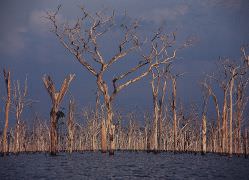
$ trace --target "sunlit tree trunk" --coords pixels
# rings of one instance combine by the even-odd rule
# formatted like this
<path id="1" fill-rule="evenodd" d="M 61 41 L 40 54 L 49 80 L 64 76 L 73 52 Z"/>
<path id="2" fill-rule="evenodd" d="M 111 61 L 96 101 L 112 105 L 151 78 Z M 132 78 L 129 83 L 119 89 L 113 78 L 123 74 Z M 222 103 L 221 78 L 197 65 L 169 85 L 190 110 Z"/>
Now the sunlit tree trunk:
<path id="1" fill-rule="evenodd" d="M 69 103 L 69 112 L 67 125 L 68 127 L 68 149 L 71 154 L 73 150 L 74 138 L 74 131 L 75 129 L 74 125 L 74 121 L 75 105 L 74 100 L 70 100 Z"/>
<path id="2" fill-rule="evenodd" d="M 227 152 L 227 142 L 226 144 L 227 140 L 227 89 L 224 89 L 223 105 L 222 118 L 222 152 L 225 153 Z"/>
<path id="3" fill-rule="evenodd" d="M 235 73 L 235 69 L 233 69 L 232 74 L 232 78 L 230 84 L 230 94 L 229 92 L 230 98 L 230 115 L 229 130 L 229 156 L 232 156 L 233 150 L 233 89 L 234 83 Z"/>
<path id="4" fill-rule="evenodd" d="M 174 145 L 174 151 L 175 151 L 179 150 L 177 148 L 177 133 L 178 135 L 177 130 L 177 121 L 176 106 L 176 78 L 172 78 L 172 86 L 173 90 L 172 95 L 172 104 L 173 120 L 173 129 Z"/>
<path id="5" fill-rule="evenodd" d="M 206 137 L 207 130 L 206 123 L 207 125 L 206 120 L 206 115 L 204 114 L 202 118 L 202 154 L 206 154 L 207 148 L 207 143 L 206 145 L 207 141 L 207 135 Z"/>
<path id="6" fill-rule="evenodd" d="M 156 151 L 158 150 L 158 119 L 159 114 L 158 97 L 158 93 L 160 82 L 160 77 L 155 75 L 153 71 L 152 72 L 152 78 L 151 85 L 152 89 L 153 103 L 153 108 L 154 106 L 153 113 L 153 134 L 152 140 L 153 146 L 153 150 Z M 156 84 L 155 86 L 155 82 L 156 80 Z"/>
<path id="7" fill-rule="evenodd" d="M 220 152 L 221 142 L 221 135 L 220 131 L 221 133 L 220 128 L 221 130 L 220 123 L 220 112 L 218 102 L 216 95 L 212 92 L 211 91 L 211 95 L 212 95 L 215 106 L 217 117 L 217 138 L 216 142 L 217 140 L 218 150 L 217 148 L 218 152 Z"/>
<path id="8" fill-rule="evenodd" d="M 8 143 L 7 136 L 9 120 L 9 112 L 11 100 L 11 83 L 10 74 L 9 70 L 7 73 L 4 69 L 4 78 L 7 92 L 7 96 L 5 104 L 5 123 L 3 133 L 3 151 L 4 155 L 7 155 L 8 151 Z"/>
<path id="9" fill-rule="evenodd" d="M 237 102 L 238 100 L 237 105 L 236 111 L 237 119 L 237 125 L 236 123 L 237 127 L 236 126 L 237 133 L 237 145 L 236 143 L 237 147 L 237 153 L 241 153 L 241 128 L 242 112 L 242 95 L 239 85 L 237 88 Z"/>

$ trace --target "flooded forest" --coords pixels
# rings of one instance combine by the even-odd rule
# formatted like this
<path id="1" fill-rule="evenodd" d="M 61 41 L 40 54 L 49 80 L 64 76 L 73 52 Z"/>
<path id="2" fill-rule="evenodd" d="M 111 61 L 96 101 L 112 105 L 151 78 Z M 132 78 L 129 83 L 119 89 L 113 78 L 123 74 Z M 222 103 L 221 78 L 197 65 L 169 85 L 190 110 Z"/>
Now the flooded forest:
<path id="1" fill-rule="evenodd" d="M 54 11 L 48 11 L 45 18 L 49 23 L 50 30 L 64 49 L 70 54 L 82 69 L 82 71 L 86 71 L 94 77 L 97 91 L 95 106 L 82 112 L 80 119 L 76 116 L 79 104 L 75 104 L 75 98 L 84 95 L 72 94 L 67 103 L 66 112 L 60 108 L 65 96 L 69 96 L 68 92 L 76 77 L 73 72 L 65 77 L 61 77 L 62 83 L 54 82 L 52 77 L 44 72 L 44 76 L 40 78 L 44 85 L 44 89 L 51 101 L 47 102 L 51 110 L 47 113 L 51 119 L 45 121 L 37 117 L 32 125 L 23 120 L 23 111 L 34 103 L 29 97 L 28 78 L 24 83 L 12 78 L 13 71 L 7 67 L 1 66 L 1 75 L 5 82 L 1 86 L 2 103 L 1 112 L 5 126 L 0 128 L 0 151 L 3 156 L 32 152 L 44 152 L 54 155 L 62 153 L 93 151 L 98 151 L 112 155 L 119 151 L 142 151 L 154 153 L 166 152 L 183 153 L 198 153 L 202 154 L 211 153 L 226 155 L 230 157 L 234 155 L 248 156 L 249 146 L 248 102 L 249 98 L 249 46 L 243 43 L 238 54 L 241 58 L 235 59 L 217 57 L 217 68 L 213 70 L 213 73 L 205 74 L 200 82 L 194 82 L 199 84 L 199 89 L 202 93 L 202 103 L 184 105 L 179 102 L 178 89 L 178 81 L 186 76 L 184 72 L 178 72 L 174 71 L 175 62 L 178 61 L 178 53 L 185 49 L 194 48 L 195 38 L 190 38 L 178 43 L 177 32 L 168 32 L 160 28 L 148 35 L 143 34 L 138 20 L 133 20 L 128 17 L 117 21 L 116 12 L 107 13 L 103 11 L 90 14 L 84 7 L 80 8 L 80 16 L 71 22 L 62 22 L 59 14 L 62 7 L 60 6 Z M 145 78 L 148 82 L 152 96 L 151 100 L 153 107 L 150 112 L 145 112 L 137 118 L 136 112 L 127 115 L 125 119 L 113 105 L 120 92 Z M 115 39 L 112 57 L 106 57 L 101 49 L 114 31 L 119 36 Z M 130 65 L 122 68 L 117 74 L 114 67 L 121 62 Z M 105 78 L 108 73 L 112 73 L 112 78 Z M 208 116 L 208 112 L 212 112 L 212 116 Z"/>

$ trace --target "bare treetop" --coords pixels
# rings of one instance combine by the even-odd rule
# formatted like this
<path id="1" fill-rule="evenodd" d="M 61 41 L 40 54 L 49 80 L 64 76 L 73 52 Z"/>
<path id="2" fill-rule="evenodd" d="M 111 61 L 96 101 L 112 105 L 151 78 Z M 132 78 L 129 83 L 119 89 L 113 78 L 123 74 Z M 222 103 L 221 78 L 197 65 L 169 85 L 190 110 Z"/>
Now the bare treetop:
<path id="1" fill-rule="evenodd" d="M 77 18 L 76 22 L 72 25 L 66 22 L 60 24 L 57 17 L 61 7 L 60 5 L 55 12 L 47 12 L 47 18 L 52 24 L 52 31 L 67 50 L 76 57 L 77 61 L 81 64 L 92 74 L 97 77 L 102 74 L 115 63 L 125 58 L 128 54 L 137 53 L 140 57 L 136 59 L 138 64 L 122 73 L 113 76 L 112 82 L 113 86 L 113 94 L 115 94 L 128 85 L 135 82 L 148 75 L 148 74 L 153 68 L 162 64 L 167 64 L 172 62 L 176 57 L 177 49 L 171 50 L 175 42 L 175 33 L 169 34 L 163 33 L 161 28 L 148 40 L 140 38 L 138 34 L 139 24 L 138 19 L 130 23 L 123 23 L 120 24 L 116 22 L 114 10 L 108 16 L 102 11 L 92 14 L 86 11 L 84 7 L 80 8 L 81 12 L 81 16 Z M 104 57 L 104 54 L 99 42 L 102 37 L 107 36 L 107 32 L 111 33 L 116 28 L 118 28 L 122 34 L 122 38 L 117 39 L 118 43 L 117 48 L 114 49 L 112 57 L 108 58 Z M 143 67 L 145 72 L 140 72 L 140 74 L 134 77 L 134 73 L 140 71 Z M 146 52 L 143 48 L 146 44 L 150 50 Z M 99 65 L 96 68 L 96 63 Z M 120 81 L 124 81 L 121 84 Z"/>

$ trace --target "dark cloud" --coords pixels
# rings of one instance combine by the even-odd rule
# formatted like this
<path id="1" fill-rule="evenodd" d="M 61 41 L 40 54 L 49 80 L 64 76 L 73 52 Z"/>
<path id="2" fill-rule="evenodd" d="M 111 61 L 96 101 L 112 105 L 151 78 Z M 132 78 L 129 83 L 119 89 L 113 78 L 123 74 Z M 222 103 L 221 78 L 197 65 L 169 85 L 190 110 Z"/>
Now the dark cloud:
<path id="1" fill-rule="evenodd" d="M 163 24 L 168 31 L 177 30 L 177 39 L 180 43 L 190 36 L 196 36 L 198 41 L 194 46 L 184 50 L 178 54 L 179 60 L 175 67 L 176 72 L 186 72 L 185 77 L 180 82 L 179 96 L 188 102 L 191 99 L 200 100 L 200 96 L 196 96 L 200 91 L 198 85 L 198 81 L 203 75 L 204 71 L 212 71 L 215 62 L 219 56 L 226 56 L 239 59 L 240 54 L 239 49 L 241 44 L 249 42 L 249 32 L 248 15 L 249 3 L 245 0 L 210 0 L 206 1 L 198 0 L 184 0 L 172 1 L 157 0 L 153 1 L 133 0 L 69 0 L 21 0 L 2 0 L 0 10 L 0 21 L 1 25 L 0 32 L 0 68 L 9 67 L 13 72 L 14 79 L 19 79 L 24 78 L 27 73 L 29 78 L 30 97 L 41 101 L 36 106 L 36 111 L 47 112 L 49 108 L 47 105 L 49 101 L 46 92 L 43 88 L 41 78 L 44 73 L 52 74 L 58 85 L 66 75 L 71 72 L 76 73 L 76 79 L 72 86 L 71 93 L 78 97 L 78 103 L 81 105 L 86 105 L 94 102 L 95 96 L 95 81 L 68 53 L 59 43 L 49 30 L 49 26 L 43 17 L 46 11 L 56 9 L 58 4 L 62 4 L 63 8 L 60 15 L 60 19 L 73 19 L 80 12 L 77 6 L 82 4 L 92 12 L 106 8 L 107 12 L 114 8 L 117 12 L 118 16 L 122 16 L 125 10 L 131 18 L 141 18 L 142 22 L 143 32 L 149 33 L 159 26 Z M 140 105 L 147 108 L 151 105 L 150 90 L 148 82 L 145 80 L 123 91 L 116 101 L 120 106 L 128 108 L 127 104 Z M 105 48 L 106 56 L 110 56 L 111 47 L 107 46 Z M 123 68 L 127 65 L 122 64 Z"/>

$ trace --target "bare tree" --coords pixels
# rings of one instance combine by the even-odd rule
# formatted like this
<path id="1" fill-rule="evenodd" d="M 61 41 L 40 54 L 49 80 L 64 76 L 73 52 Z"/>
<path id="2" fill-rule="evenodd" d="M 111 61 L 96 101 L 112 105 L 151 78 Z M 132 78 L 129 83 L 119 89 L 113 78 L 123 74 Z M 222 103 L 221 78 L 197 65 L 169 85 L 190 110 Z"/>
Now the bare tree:
<path id="1" fill-rule="evenodd" d="M 207 103 L 205 102 L 207 97 L 206 97 L 207 95 L 212 97 L 216 112 L 217 116 L 216 123 L 216 127 L 217 125 L 215 132 L 214 131 L 213 135 L 215 139 L 213 139 L 214 144 L 213 142 L 214 147 L 218 147 L 216 148 L 214 148 L 213 151 L 218 152 L 216 151 L 220 152 L 221 141 L 220 140 L 220 112 L 218 100 L 216 95 L 211 86 L 211 82 L 209 82 L 206 78 L 204 82 L 202 82 L 202 83 L 204 95 L 204 110 L 206 111 L 202 111 L 206 114 L 207 108 Z M 209 78 L 208 78 L 209 80 L 211 79 Z"/>
<path id="2" fill-rule="evenodd" d="M 231 67 L 230 71 L 231 75 L 230 86 L 230 90 L 228 91 L 230 91 L 229 95 L 230 101 L 230 109 L 229 114 L 230 118 L 229 129 L 229 155 L 232 156 L 233 150 L 233 93 L 234 81 L 237 75 L 238 75 L 237 71 L 239 67 L 239 66 L 235 67 Z"/>
<path id="3" fill-rule="evenodd" d="M 73 150 L 74 137 L 75 125 L 74 119 L 75 107 L 75 102 L 74 100 L 70 100 L 69 103 L 68 122 L 67 120 L 68 134 L 68 149 L 71 154 Z"/>
<path id="4" fill-rule="evenodd" d="M 240 147 L 241 127 L 241 122 L 243 110 L 243 106 L 246 106 L 242 102 L 248 102 L 245 99 L 245 95 L 244 91 L 248 81 L 246 77 L 247 71 L 248 69 L 247 64 L 245 59 L 243 63 L 239 62 L 235 62 L 229 59 L 225 59 L 220 62 L 220 68 L 218 72 L 220 73 L 217 79 L 214 75 L 210 76 L 213 79 L 218 83 L 223 92 L 224 97 L 223 98 L 222 121 L 222 138 L 221 145 L 223 153 L 228 153 L 230 157 L 234 152 L 239 151 Z M 217 119 L 219 116 L 219 110 L 216 96 L 211 88 L 211 86 L 206 84 L 206 88 L 210 90 L 209 91 L 213 98 L 216 105 Z M 233 107 L 236 103 L 236 113 L 237 119 L 235 128 L 233 129 L 234 120 Z M 245 53 L 245 49 L 242 48 L 242 55 L 243 55 L 242 59 L 248 58 Z M 233 101 L 234 97 L 234 93 L 236 93 L 236 102 Z M 235 84 L 237 84 L 236 89 L 234 89 Z M 219 131 L 219 123 L 217 123 L 218 129 Z M 218 140 L 219 138 L 219 132 L 218 134 Z M 238 142 L 235 145 L 234 142 Z M 228 117 L 229 119 L 229 125 L 228 122 Z M 227 100 L 229 96 L 229 101 Z M 234 134 L 234 129 L 236 130 Z M 232 148 L 235 147 L 235 150 Z"/>
<path id="5" fill-rule="evenodd" d="M 20 83 L 18 80 L 14 82 L 13 87 L 13 100 L 12 98 L 15 113 L 16 121 L 15 129 L 14 144 L 14 149 L 15 153 L 18 153 L 20 150 L 20 140 L 22 124 L 21 119 L 22 119 L 21 116 L 25 107 L 31 105 L 34 101 L 27 99 L 28 89 L 27 82 L 27 78 L 26 78 L 23 89 L 22 87 L 21 89 Z"/>
<path id="6" fill-rule="evenodd" d="M 162 132 L 163 107 L 166 91 L 166 87 L 167 83 L 166 78 L 166 73 L 167 71 L 164 67 L 161 71 L 157 66 L 157 68 L 153 68 L 155 69 L 151 71 L 152 77 L 151 83 L 153 100 L 154 109 L 153 124 L 153 149 L 154 151 L 161 150 Z"/>
<path id="7" fill-rule="evenodd" d="M 59 111 L 59 108 L 60 104 L 66 93 L 72 80 L 74 79 L 75 75 L 70 74 L 64 81 L 61 87 L 59 92 L 56 92 L 55 86 L 50 76 L 44 75 L 43 80 L 45 87 L 51 99 L 52 105 L 51 111 L 50 114 L 50 124 L 51 122 L 50 130 L 50 134 L 51 146 L 50 151 L 51 155 L 56 155 L 57 149 L 58 140 L 57 129 L 57 124 L 60 117 L 64 115 L 63 112 Z"/>
<path id="8" fill-rule="evenodd" d="M 236 86 L 235 90 L 236 96 L 236 125 L 235 129 L 236 133 L 236 141 L 235 145 L 236 145 L 235 151 L 238 153 L 242 153 L 242 140 L 241 138 L 242 134 L 241 129 L 244 111 L 247 105 L 249 98 L 247 91 L 248 87 L 249 79 L 249 72 L 248 74 L 249 66 L 249 58 L 246 52 L 246 48 L 248 48 L 248 46 L 242 46 L 241 50 L 242 54 L 242 61 L 244 62 L 240 69 L 238 70 L 238 74 L 236 79 L 235 82 Z"/>
<path id="9" fill-rule="evenodd" d="M 3 71 L 7 94 L 5 105 L 5 124 L 3 134 L 3 153 L 5 156 L 8 152 L 8 144 L 7 135 L 8 131 L 9 117 L 9 112 L 11 100 L 11 86 L 10 71 L 6 71 L 5 68 Z"/>
<path id="10" fill-rule="evenodd" d="M 208 85 L 205 79 L 203 83 L 202 81 L 203 91 L 203 103 L 202 120 L 202 154 L 206 154 L 207 148 L 207 114 L 208 100 L 210 96 L 211 92 L 211 90 Z"/>
<path id="11" fill-rule="evenodd" d="M 212 79 L 215 80 L 216 84 L 217 82 L 218 84 L 221 89 L 223 93 L 222 115 L 222 119 L 221 134 L 221 149 L 222 153 L 227 153 L 228 151 L 228 125 L 227 121 L 228 117 L 228 105 L 227 98 L 229 90 L 229 73 L 226 65 L 228 64 L 228 60 L 221 60 L 220 58 L 219 63 L 220 63 L 218 66 L 218 74 L 216 75 L 212 74 L 214 75 L 208 76 Z M 219 105 L 216 105 L 216 109 L 218 106 Z M 213 93 L 212 93 L 213 95 L 215 94 Z M 212 97 L 215 98 L 215 96 Z M 216 101 L 216 99 L 213 100 Z M 218 124 L 219 126 L 219 123 Z"/>
<path id="12" fill-rule="evenodd" d="M 177 151 L 177 121 L 176 106 L 176 78 L 174 77 L 170 78 L 172 79 L 172 90 L 173 88 L 172 95 L 172 104 L 173 120 L 173 128 L 174 144 L 174 151 Z"/>
<path id="13" fill-rule="evenodd" d="M 138 25 L 138 21 L 136 21 L 118 26 L 122 33 L 122 38 L 118 40 L 117 50 L 111 58 L 106 58 L 103 56 L 103 52 L 101 48 L 100 42 L 108 33 L 112 33 L 115 28 L 115 16 L 114 12 L 109 17 L 102 12 L 97 12 L 94 16 L 83 8 L 81 8 L 82 16 L 76 20 L 75 25 L 70 25 L 67 23 L 60 24 L 57 17 L 61 6 L 54 12 L 48 12 L 47 15 L 48 20 L 52 23 L 52 31 L 56 36 L 60 42 L 75 58 L 78 62 L 96 78 L 96 83 L 98 88 L 102 94 L 106 110 L 106 121 L 103 117 L 102 126 L 102 143 L 101 148 L 103 153 L 107 151 L 107 131 L 109 134 L 110 148 L 108 153 L 113 154 L 115 145 L 113 139 L 114 126 L 112 126 L 113 116 L 113 101 L 117 94 L 126 87 L 140 80 L 149 74 L 153 68 L 162 64 L 169 64 L 176 56 L 176 50 L 172 50 L 172 46 L 175 41 L 175 35 L 174 33 L 170 36 L 161 32 L 156 32 L 149 42 L 150 49 L 150 53 L 144 53 L 141 46 L 146 43 L 140 40 L 137 33 Z M 128 55 L 133 53 L 139 55 L 138 63 L 129 69 L 122 72 L 118 75 L 114 74 L 112 79 L 108 82 L 104 79 L 104 75 L 108 72 L 114 72 L 111 68 L 114 64 L 121 61 L 128 60 Z"/>

